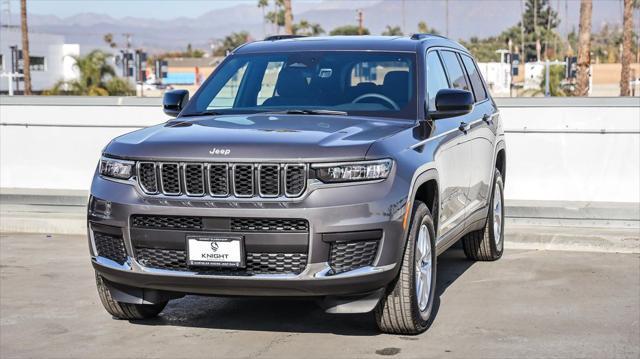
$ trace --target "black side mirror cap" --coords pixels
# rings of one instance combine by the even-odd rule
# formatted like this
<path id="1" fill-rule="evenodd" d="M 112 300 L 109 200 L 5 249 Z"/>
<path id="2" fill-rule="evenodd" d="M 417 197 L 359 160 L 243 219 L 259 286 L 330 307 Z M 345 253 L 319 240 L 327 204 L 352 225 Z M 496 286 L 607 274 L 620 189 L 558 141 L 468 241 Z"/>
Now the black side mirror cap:
<path id="1" fill-rule="evenodd" d="M 187 90 L 179 89 L 165 92 L 163 98 L 163 109 L 164 113 L 172 117 L 177 117 L 178 115 L 186 105 L 189 100 L 189 93 Z"/>
<path id="2" fill-rule="evenodd" d="M 433 119 L 439 119 L 460 116 L 470 113 L 473 109 L 474 105 L 474 99 L 473 94 L 469 91 L 457 89 L 441 89 L 436 96 L 435 103 L 436 111 L 429 112 L 429 116 Z"/>

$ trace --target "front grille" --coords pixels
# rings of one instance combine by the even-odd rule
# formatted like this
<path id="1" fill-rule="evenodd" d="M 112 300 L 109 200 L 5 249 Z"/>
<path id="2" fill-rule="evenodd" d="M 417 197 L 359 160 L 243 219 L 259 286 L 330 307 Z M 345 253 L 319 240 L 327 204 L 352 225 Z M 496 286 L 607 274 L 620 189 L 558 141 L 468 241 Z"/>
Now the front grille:
<path id="1" fill-rule="evenodd" d="M 173 230 L 173 229 L 206 230 L 244 232 L 308 232 L 309 228 L 308 221 L 304 219 L 264 218 L 226 218 L 204 217 L 178 216 L 138 215 L 134 215 L 131 219 L 131 225 L 135 228 L 164 229 Z M 213 223 L 209 227 L 205 226 L 205 221 Z"/>
<path id="2" fill-rule="evenodd" d="M 93 236 L 96 248 L 97 255 L 103 257 L 110 259 L 121 264 L 126 261 L 126 252 L 122 236 L 94 231 Z"/>
<path id="3" fill-rule="evenodd" d="M 197 196 L 210 195 L 216 197 L 226 197 L 230 195 L 249 198 L 254 197 L 261 197 L 266 198 L 284 196 L 292 198 L 299 197 L 304 193 L 308 176 L 307 171 L 307 166 L 303 164 L 279 164 L 275 163 L 263 164 L 252 164 L 238 163 L 234 164 L 178 163 L 168 163 L 140 162 L 138 166 L 138 179 L 141 189 L 146 193 L 152 195 L 156 194 Z"/>
<path id="4" fill-rule="evenodd" d="M 373 240 L 371 241 L 337 242 L 331 244 L 329 264 L 332 270 L 333 274 L 337 274 L 372 265 L 377 253 L 378 245 L 378 240 Z"/>
<path id="5" fill-rule="evenodd" d="M 133 227 L 143 228 L 166 229 L 187 229 L 198 230 L 203 228 L 203 222 L 201 217 L 173 216 L 133 216 L 131 222 Z"/>
<path id="6" fill-rule="evenodd" d="M 142 265 L 151 268 L 179 271 L 189 271 L 196 272 L 200 274 L 219 275 L 243 275 L 268 274 L 299 274 L 305 269 L 307 262 L 307 254 L 301 253 L 246 253 L 246 268 L 189 267 L 186 264 L 186 253 L 182 250 L 150 248 L 136 248 L 136 259 Z"/>
<path id="7" fill-rule="evenodd" d="M 303 219 L 295 219 L 251 218 L 231 218 L 230 229 L 234 231 L 252 232 L 253 231 L 289 231 L 308 232 L 308 221 Z"/>

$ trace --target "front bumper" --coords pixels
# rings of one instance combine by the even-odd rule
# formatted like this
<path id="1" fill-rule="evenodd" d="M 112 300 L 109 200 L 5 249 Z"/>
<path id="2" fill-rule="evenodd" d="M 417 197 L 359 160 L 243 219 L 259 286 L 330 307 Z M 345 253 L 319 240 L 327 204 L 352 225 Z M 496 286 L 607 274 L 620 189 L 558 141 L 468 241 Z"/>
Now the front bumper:
<path id="1" fill-rule="evenodd" d="M 408 184 L 404 184 L 400 179 L 353 185 L 310 185 L 306 194 L 297 200 L 283 202 L 275 201 L 235 201 L 231 199 L 218 200 L 210 198 L 156 198 L 144 195 L 136 185 L 111 181 L 95 175 L 91 192 L 92 198 L 109 202 L 110 208 L 106 213 L 95 213 L 90 209 L 88 217 L 89 225 L 89 238 L 93 268 L 110 282 L 134 287 L 182 293 L 214 295 L 283 296 L 335 296 L 364 294 L 384 287 L 395 278 L 404 246 L 404 231 L 402 223 L 405 209 Z M 160 269 L 147 267 L 138 261 L 132 236 L 131 219 L 132 215 L 160 215 L 241 218 L 302 218 L 309 222 L 307 256 L 308 262 L 304 270 L 297 274 L 259 274 L 248 276 L 222 275 Z M 375 258 L 370 265 L 338 274 L 332 273 L 329 265 L 330 245 L 322 236 L 331 233 L 340 233 L 358 231 L 382 231 Z M 98 255 L 92 233 L 92 226 L 105 225 L 120 228 L 126 252 L 126 258 L 121 264 Z"/>

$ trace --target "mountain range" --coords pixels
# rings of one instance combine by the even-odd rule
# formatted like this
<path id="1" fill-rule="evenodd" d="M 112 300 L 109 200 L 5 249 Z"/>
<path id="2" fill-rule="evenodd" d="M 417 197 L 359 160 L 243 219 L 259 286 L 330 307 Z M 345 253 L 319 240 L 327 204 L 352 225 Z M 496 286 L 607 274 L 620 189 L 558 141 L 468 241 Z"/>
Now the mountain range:
<path id="1" fill-rule="evenodd" d="M 211 43 L 233 32 L 248 31 L 255 40 L 261 38 L 266 34 L 273 33 L 272 25 L 263 23 L 263 12 L 255 5 L 246 2 L 230 7 L 213 10 L 203 10 L 202 15 L 193 18 L 185 17 L 163 20 L 140 17 L 129 13 L 125 2 L 113 2 L 122 8 L 122 17 L 114 17 L 103 14 L 82 13 L 62 18 L 52 14 L 29 14 L 30 31 L 64 35 L 66 43 L 80 43 L 82 52 L 106 47 L 102 36 L 111 32 L 119 46 L 123 45 L 125 33 L 131 34 L 133 48 L 143 48 L 152 53 L 161 51 L 184 49 L 189 43 L 195 48 L 208 49 Z M 326 0 L 314 3 L 294 2 L 294 22 L 302 20 L 320 24 L 326 32 L 336 27 L 349 24 L 356 25 L 356 8 L 364 12 L 364 25 L 374 34 L 380 34 L 387 25 L 402 27 L 406 33 L 417 32 L 417 22 L 424 21 L 444 35 L 447 29 L 445 0 L 372 0 L 349 1 Z M 521 0 L 449 0 L 449 37 L 456 39 L 467 39 L 473 36 L 484 37 L 498 34 L 503 30 L 518 23 L 521 12 Z M 605 23 L 621 25 L 622 11 L 620 1 L 596 0 L 594 4 L 593 23 L 594 31 Z M 562 34 L 578 27 L 579 1 L 551 0 L 552 6 L 557 6 L 561 20 L 559 29 Z M 12 19 L 14 24 L 18 21 L 15 14 Z M 9 21 L 4 15 L 3 25 Z"/>

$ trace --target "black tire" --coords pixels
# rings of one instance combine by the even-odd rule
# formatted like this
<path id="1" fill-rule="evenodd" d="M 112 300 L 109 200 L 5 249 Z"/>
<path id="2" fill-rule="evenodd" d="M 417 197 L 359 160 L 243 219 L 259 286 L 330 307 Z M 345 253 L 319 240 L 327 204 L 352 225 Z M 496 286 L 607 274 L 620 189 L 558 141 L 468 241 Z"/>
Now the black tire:
<path id="1" fill-rule="evenodd" d="M 96 273 L 96 280 L 97 290 L 102 304 L 107 312 L 117 319 L 132 320 L 149 319 L 157 316 L 166 306 L 167 302 L 155 304 L 132 304 L 119 302 L 113 299 L 109 290 L 105 284 L 103 279 L 100 275 Z"/>
<path id="2" fill-rule="evenodd" d="M 502 256 L 504 249 L 504 187 L 501 173 L 496 169 L 495 171 L 489 207 L 489 211 L 485 225 L 483 229 L 469 233 L 462 238 L 464 252 L 467 258 L 476 261 L 493 261 L 498 260 Z M 494 205 L 495 191 L 499 191 L 501 206 L 501 217 L 499 234 L 497 237 L 494 228 Z"/>
<path id="3" fill-rule="evenodd" d="M 375 311 L 375 316 L 378 327 L 383 332 L 393 334 L 418 334 L 424 332 L 428 327 L 434 300 L 436 281 L 436 267 L 435 232 L 433 219 L 429 210 L 423 202 L 415 201 L 412 211 L 412 216 L 401 267 L 398 277 L 387 289 L 387 295 L 381 299 Z M 427 227 L 430 239 L 432 271 L 429 298 L 425 309 L 421 312 L 418 305 L 418 297 L 416 293 L 415 266 L 416 245 L 420 228 L 423 224 Z"/>

